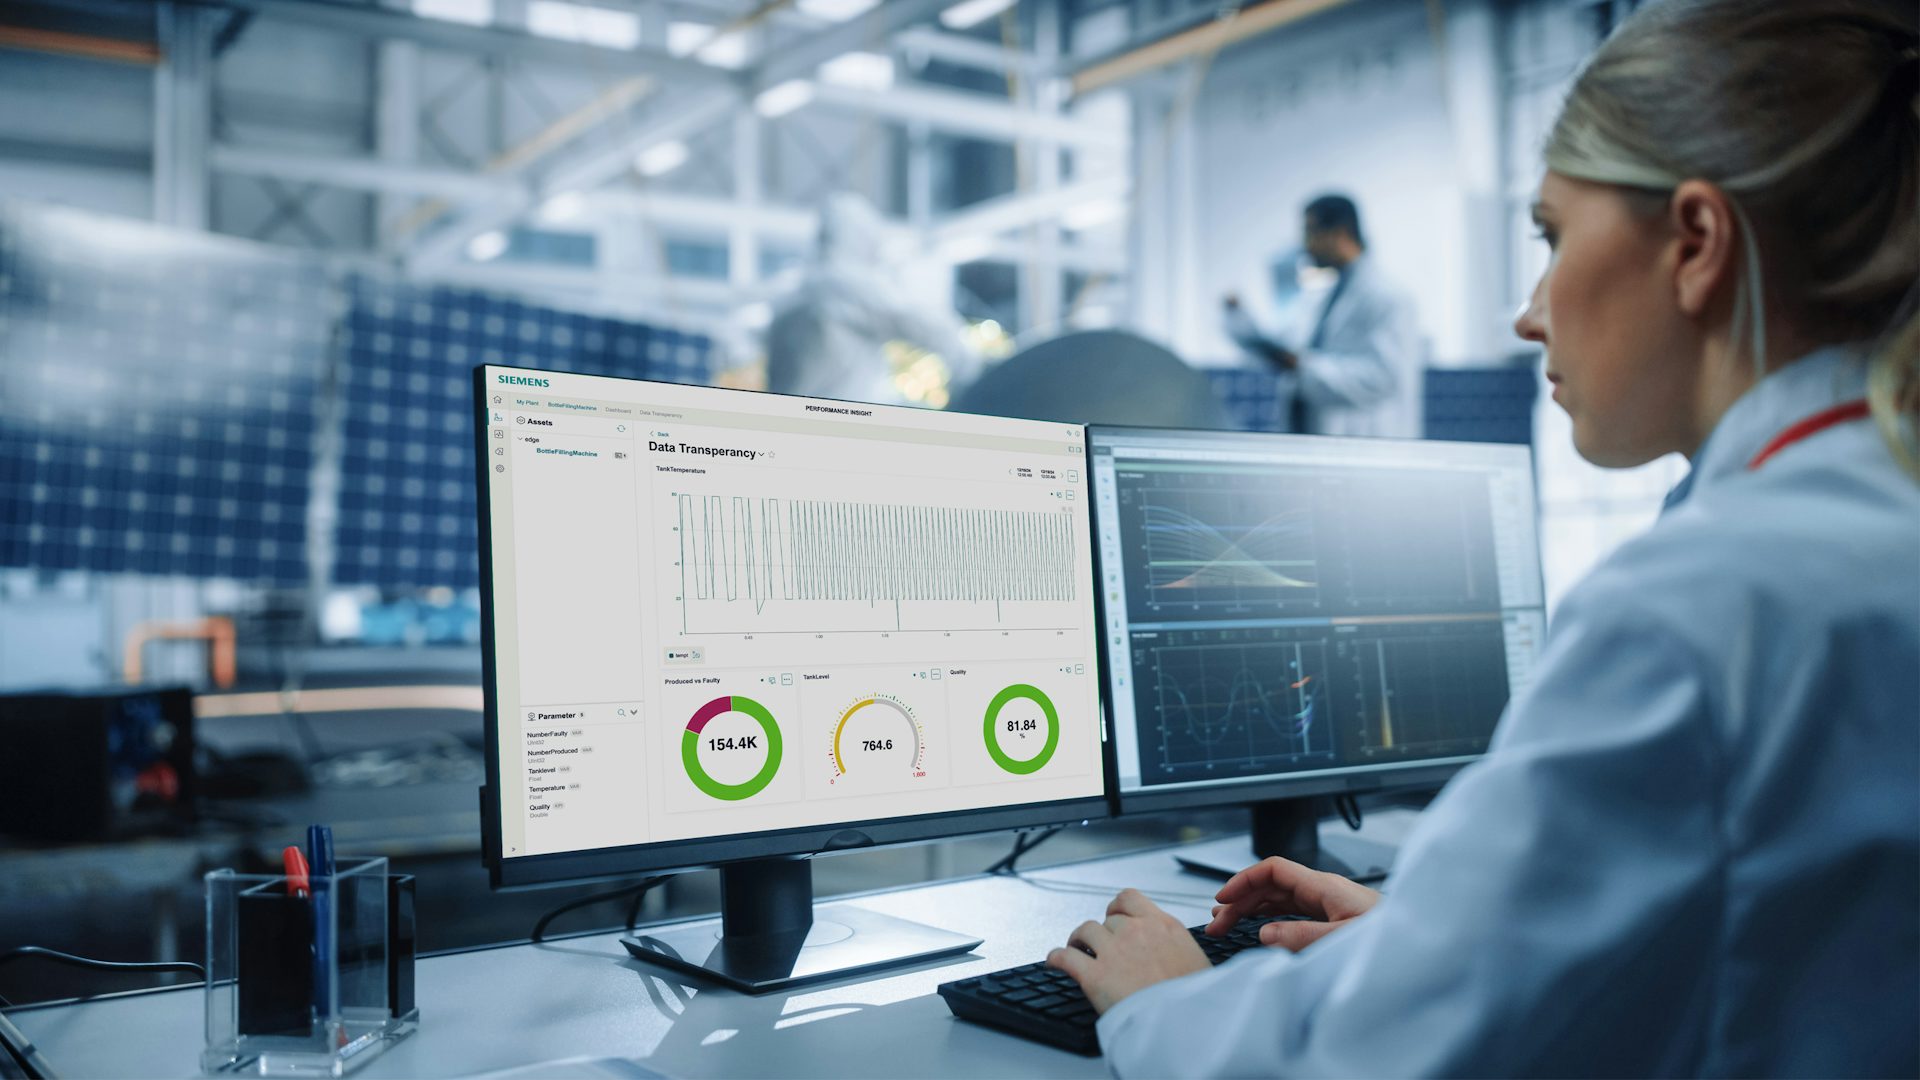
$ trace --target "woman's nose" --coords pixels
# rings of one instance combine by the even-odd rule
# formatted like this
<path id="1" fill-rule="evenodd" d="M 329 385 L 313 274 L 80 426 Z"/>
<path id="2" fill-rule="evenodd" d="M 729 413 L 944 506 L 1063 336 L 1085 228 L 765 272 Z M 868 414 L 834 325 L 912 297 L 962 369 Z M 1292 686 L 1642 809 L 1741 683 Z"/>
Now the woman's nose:
<path id="1" fill-rule="evenodd" d="M 1537 286 L 1531 297 L 1522 303 L 1516 312 L 1513 325 L 1516 334 L 1524 340 L 1543 345 L 1547 344 L 1548 326 L 1545 308 L 1542 298 L 1543 289 Z"/>

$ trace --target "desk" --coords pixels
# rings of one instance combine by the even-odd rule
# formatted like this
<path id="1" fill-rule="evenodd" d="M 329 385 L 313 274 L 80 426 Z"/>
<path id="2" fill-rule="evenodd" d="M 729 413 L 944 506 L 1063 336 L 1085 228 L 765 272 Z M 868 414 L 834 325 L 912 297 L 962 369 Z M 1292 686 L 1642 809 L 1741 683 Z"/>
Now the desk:
<path id="1" fill-rule="evenodd" d="M 1217 883 L 1177 870 L 1173 853 L 1239 860 L 1245 838 L 1228 838 L 1053 866 L 1014 878 L 980 876 L 856 896 L 861 907 L 981 937 L 976 952 L 897 971 L 753 997 L 722 989 L 702 989 L 628 957 L 614 933 L 437 956 L 420 961 L 416 976 L 421 1028 L 354 1075 L 366 1078 L 467 1075 L 581 1056 L 641 1059 L 647 1067 L 674 1076 L 891 1077 L 979 1075 L 1106 1076 L 1104 1063 L 955 1020 L 935 991 L 937 984 L 1039 959 L 1085 919 L 1100 917 L 1111 894 L 1126 885 L 1142 888 L 1189 926 L 1206 920 Z M 202 992 L 196 988 L 17 1011 L 9 1014 L 61 1075 L 95 1077 L 195 1076 L 202 1042 Z M 1323 844 L 1353 865 L 1384 864 L 1413 812 L 1397 810 L 1370 814 L 1362 834 L 1323 824 Z"/>

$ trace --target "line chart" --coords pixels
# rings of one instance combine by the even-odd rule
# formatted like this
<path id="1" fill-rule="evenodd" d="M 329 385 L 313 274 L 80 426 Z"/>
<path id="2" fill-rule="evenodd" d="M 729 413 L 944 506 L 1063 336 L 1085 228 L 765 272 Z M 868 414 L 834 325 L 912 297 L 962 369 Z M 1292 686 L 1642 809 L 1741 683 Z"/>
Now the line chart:
<path id="1" fill-rule="evenodd" d="M 676 493 L 673 497 L 684 632 L 728 633 L 770 628 L 763 620 L 776 605 L 811 628 L 842 629 L 846 604 L 891 611 L 894 628 L 907 629 L 903 605 L 930 603 L 991 605 L 997 623 L 1006 604 L 1022 602 L 1060 603 L 1076 599 L 1074 519 L 1069 513 L 890 503 L 812 500 Z"/>

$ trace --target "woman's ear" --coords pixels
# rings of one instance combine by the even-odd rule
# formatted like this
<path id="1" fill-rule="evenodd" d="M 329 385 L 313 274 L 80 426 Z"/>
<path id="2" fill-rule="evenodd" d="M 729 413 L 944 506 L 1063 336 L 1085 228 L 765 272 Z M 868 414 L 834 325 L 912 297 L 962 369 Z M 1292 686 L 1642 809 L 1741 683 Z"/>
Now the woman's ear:
<path id="1" fill-rule="evenodd" d="M 1686 180 L 1675 189 L 1669 201 L 1668 216 L 1675 246 L 1674 284 L 1676 304 L 1683 314 L 1696 319 L 1708 312 L 1723 289 L 1737 280 L 1742 239 L 1733 203 L 1721 189 L 1703 180 Z"/>

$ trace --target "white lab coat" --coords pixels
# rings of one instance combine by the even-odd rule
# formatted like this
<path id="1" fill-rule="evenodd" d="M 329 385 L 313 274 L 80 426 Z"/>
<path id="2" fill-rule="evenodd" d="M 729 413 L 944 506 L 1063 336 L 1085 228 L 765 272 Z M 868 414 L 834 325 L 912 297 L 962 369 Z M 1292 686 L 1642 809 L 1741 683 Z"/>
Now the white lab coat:
<path id="1" fill-rule="evenodd" d="M 1282 372 L 1283 396 L 1300 393 L 1307 403 L 1310 432 L 1331 435 L 1418 437 L 1422 429 L 1422 380 L 1424 361 L 1416 311 L 1412 299 L 1383 275 L 1372 258 L 1363 255 L 1343 270 L 1349 279 L 1329 309 L 1325 300 L 1306 305 L 1304 323 L 1274 337 L 1301 358 L 1296 371 Z M 1227 333 L 1241 343 L 1266 336 L 1241 309 L 1229 309 Z M 1319 349 L 1308 347 L 1324 309 L 1327 320 Z"/>
<path id="2" fill-rule="evenodd" d="M 1861 366 L 1840 350 L 1823 350 L 1765 379 L 1726 413 L 1655 527 L 1605 562 L 1563 602 L 1530 685 L 1516 694 L 1485 759 L 1459 774 L 1424 815 L 1400 853 L 1389 894 L 1368 914 L 1296 955 L 1266 949 L 1129 996 L 1099 1020 L 1099 1035 L 1118 1076 L 1283 1075 L 1920 1075 L 1920 486 L 1897 469 L 1871 421 L 1824 429 L 1749 472 L 1749 458 L 1792 422 L 1863 393 Z"/>

